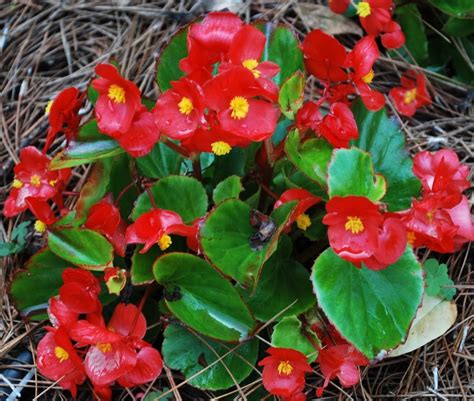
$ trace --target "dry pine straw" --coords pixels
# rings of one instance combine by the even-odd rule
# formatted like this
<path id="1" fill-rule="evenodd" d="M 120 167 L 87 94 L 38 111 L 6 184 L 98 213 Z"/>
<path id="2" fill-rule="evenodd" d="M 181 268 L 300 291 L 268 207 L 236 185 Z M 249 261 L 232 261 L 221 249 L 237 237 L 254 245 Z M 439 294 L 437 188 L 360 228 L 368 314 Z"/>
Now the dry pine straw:
<path id="1" fill-rule="evenodd" d="M 160 49 L 178 27 L 205 11 L 231 5 L 247 20 L 257 18 L 290 24 L 301 37 L 319 24 L 317 16 L 301 20 L 302 11 L 317 5 L 295 1 L 273 2 L 264 0 L 256 2 L 218 1 L 157 1 L 152 4 L 122 0 L 113 2 L 27 2 L 1 3 L 0 18 L 3 34 L 0 40 L 1 77 L 0 130 L 0 205 L 4 202 L 12 177 L 12 168 L 21 148 L 28 145 L 42 146 L 47 125 L 43 110 L 48 100 L 67 86 L 74 85 L 83 89 L 91 77 L 95 64 L 112 59 L 118 60 L 125 75 L 135 80 L 145 95 L 155 99 L 158 94 L 154 79 L 154 64 Z M 459 316 L 454 326 L 441 338 L 407 355 L 385 361 L 362 370 L 363 379 L 360 386 L 343 390 L 333 385 L 325 394 L 325 399 L 415 399 L 469 400 L 474 398 L 472 323 L 473 319 L 472 250 L 468 247 L 458 253 L 442 260 L 448 264 L 450 273 L 456 284 Z M 409 119 L 399 117 L 389 101 L 388 110 L 400 123 L 407 137 L 410 151 L 415 152 L 423 149 L 434 150 L 441 146 L 454 148 L 464 163 L 474 164 L 474 118 L 467 87 L 444 77 L 426 71 L 435 101 L 433 105 Z M 26 255 L 0 260 L 0 298 L 3 302 L 0 327 L 0 369 L 18 365 L 12 357 L 25 347 L 34 353 L 35 345 L 41 334 L 40 325 L 21 320 L 4 291 L 13 273 L 28 259 Z M 184 384 L 180 374 L 167 370 L 150 386 L 143 386 L 144 392 L 170 387 L 173 398 L 185 400 L 210 399 L 215 396 L 208 392 L 199 392 Z M 23 399 L 59 400 L 69 396 L 36 372 L 26 385 L 27 394 Z M 397 83 L 407 64 L 385 56 L 376 64 L 377 84 L 385 92 Z M 7 240 L 16 224 L 23 220 L 21 215 L 18 219 L 2 220 L 0 227 L 0 241 Z M 246 386 L 240 386 L 231 397 L 243 400 L 262 385 L 258 380 Z M 74 173 L 74 190 L 79 190 L 88 174 L 88 167 L 78 167 Z M 309 399 L 314 398 L 314 388 L 322 384 L 322 378 L 316 372 L 308 378 Z M 348 25 L 347 33 L 339 37 L 348 47 L 358 38 Z M 124 391 L 118 399 L 133 400 L 132 392 Z M 88 391 L 80 391 L 79 400 L 91 399 Z M 29 250 L 38 244 L 38 238 L 31 238 Z M 23 365 L 22 369 L 28 372 L 34 365 Z M 419 255 L 424 259 L 430 255 L 426 252 Z M 68 204 L 73 205 L 75 199 L 68 199 Z"/>

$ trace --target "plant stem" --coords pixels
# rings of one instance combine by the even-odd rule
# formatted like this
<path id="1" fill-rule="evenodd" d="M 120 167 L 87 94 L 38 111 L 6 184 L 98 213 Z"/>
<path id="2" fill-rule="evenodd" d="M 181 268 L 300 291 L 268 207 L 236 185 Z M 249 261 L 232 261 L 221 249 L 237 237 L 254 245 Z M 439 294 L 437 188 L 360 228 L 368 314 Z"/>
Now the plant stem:
<path id="1" fill-rule="evenodd" d="M 192 159 L 193 173 L 194 177 L 199 180 L 202 181 L 202 172 L 200 160 L 200 153 L 193 155 Z"/>

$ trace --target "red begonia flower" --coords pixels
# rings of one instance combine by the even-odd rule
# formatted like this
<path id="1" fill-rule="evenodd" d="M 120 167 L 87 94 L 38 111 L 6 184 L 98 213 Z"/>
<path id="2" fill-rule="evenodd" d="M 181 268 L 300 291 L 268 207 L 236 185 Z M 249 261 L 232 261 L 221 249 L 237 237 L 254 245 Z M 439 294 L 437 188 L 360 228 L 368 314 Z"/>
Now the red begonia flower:
<path id="1" fill-rule="evenodd" d="M 57 328 L 62 327 L 68 330 L 77 322 L 79 317 L 79 313 L 73 311 L 58 297 L 54 297 L 49 299 L 48 309 L 47 310 L 49 319 L 53 327 Z"/>
<path id="2" fill-rule="evenodd" d="M 111 387 L 107 385 L 103 386 L 100 386 L 94 385 L 93 388 L 94 395 L 97 396 L 98 400 L 101 401 L 112 401 L 112 391 Z"/>
<path id="3" fill-rule="evenodd" d="M 399 24 L 392 20 L 390 21 L 385 30 L 385 33 L 381 35 L 381 41 L 383 46 L 387 49 L 397 49 L 403 46 L 405 42 L 405 36 Z"/>
<path id="4" fill-rule="evenodd" d="M 127 228 L 126 233 L 126 243 L 142 243 L 144 246 L 140 253 L 146 253 L 152 245 L 158 244 L 161 250 L 165 250 L 171 245 L 172 241 L 169 234 L 179 234 L 184 224 L 180 216 L 176 213 L 172 211 L 159 209 L 155 209 L 141 215 L 134 223 Z"/>
<path id="5" fill-rule="evenodd" d="M 466 196 L 462 196 L 461 201 L 457 205 L 452 208 L 446 210 L 450 217 L 452 221 L 458 228 L 454 238 L 454 242 L 455 250 L 459 250 L 466 242 L 474 241 L 474 223 L 472 217 L 468 200 Z"/>
<path id="6" fill-rule="evenodd" d="M 126 223 L 121 217 L 118 207 L 113 204 L 111 196 L 107 196 L 94 205 L 90 208 L 89 215 L 85 223 L 85 227 L 98 232 L 104 235 L 114 247 L 115 250 L 118 255 L 124 257 L 126 245 L 125 237 Z"/>
<path id="7" fill-rule="evenodd" d="M 343 103 L 338 102 L 331 105 L 328 113 L 318 125 L 316 131 L 328 141 L 332 145 L 336 148 L 348 148 L 351 140 L 358 138 L 359 134 L 357 125 L 355 121 L 354 116 L 350 108 Z"/>
<path id="8" fill-rule="evenodd" d="M 413 161 L 413 172 L 421 181 L 424 191 L 436 193 L 441 197 L 439 206 L 443 208 L 450 208 L 458 204 L 461 198 L 461 193 L 469 187 L 470 183 L 468 179 L 469 173 L 469 167 L 461 163 L 457 155 L 453 150 L 447 149 L 443 149 L 433 153 L 427 151 L 423 151 L 416 154 Z"/>
<path id="9" fill-rule="evenodd" d="M 455 251 L 454 239 L 459 227 L 454 224 L 449 214 L 446 210 L 438 208 L 439 202 L 436 196 L 428 196 L 419 201 L 414 200 L 411 209 L 401 219 L 407 230 L 409 243 L 416 247 L 425 246 L 432 250 L 442 253 L 451 253 Z"/>
<path id="10" fill-rule="evenodd" d="M 284 191 L 275 203 L 273 208 L 275 209 L 281 206 L 282 204 L 293 201 L 299 201 L 291 214 L 286 224 L 286 227 L 290 227 L 295 220 L 299 229 L 304 230 L 311 226 L 311 221 L 309 216 L 304 212 L 308 209 L 321 201 L 321 199 L 304 189 L 295 188 Z"/>
<path id="11" fill-rule="evenodd" d="M 86 378 L 86 374 L 84 368 L 81 358 L 77 354 L 65 330 L 60 329 L 53 329 L 44 336 L 39 343 L 37 349 L 37 365 L 40 373 L 49 379 L 57 382 L 63 388 L 69 390 L 74 398 L 76 397 L 78 384 L 82 384 Z"/>
<path id="12" fill-rule="evenodd" d="M 32 197 L 26 197 L 25 201 L 29 209 L 37 219 L 35 222 L 34 227 L 37 232 L 42 233 L 46 231 L 47 227 L 55 223 L 57 219 L 50 205 L 45 200 Z"/>
<path id="13" fill-rule="evenodd" d="M 141 107 L 140 91 L 136 85 L 132 82 L 123 78 L 115 67 L 110 64 L 99 64 L 95 70 L 100 77 L 92 81 L 92 86 L 99 94 L 97 102 L 95 106 L 95 112 L 99 129 L 110 136 L 119 133 L 123 134 L 128 132 L 131 126 L 135 113 L 139 111 Z"/>
<path id="14" fill-rule="evenodd" d="M 342 14 L 346 11 L 349 6 L 350 2 L 350 0 L 329 0 L 328 3 L 331 10 L 335 13 Z"/>
<path id="15" fill-rule="evenodd" d="M 80 119 L 78 112 L 81 107 L 85 93 L 81 94 L 79 90 L 73 86 L 60 92 L 46 107 L 46 113 L 48 117 L 50 127 L 48 131 L 45 144 L 43 149 L 43 153 L 46 153 L 54 140 L 57 134 L 62 131 L 65 135 L 68 142 L 75 138 L 79 127 Z"/>
<path id="16" fill-rule="evenodd" d="M 305 372 L 311 372 L 311 368 L 307 361 L 307 357 L 300 352 L 292 349 L 284 348 L 272 348 L 265 350 L 270 355 L 261 360 L 258 365 L 263 367 L 263 385 L 268 392 L 274 395 L 285 397 L 290 397 L 295 393 L 301 391 L 305 383 Z"/>
<path id="17" fill-rule="evenodd" d="M 104 269 L 104 280 L 110 294 L 120 295 L 120 293 L 125 286 L 127 281 L 127 277 L 126 270 L 113 267 Z"/>
<path id="18" fill-rule="evenodd" d="M 303 132 L 305 130 L 309 128 L 315 131 L 317 126 L 322 118 L 319 108 L 318 104 L 312 101 L 306 101 L 303 105 L 297 112 L 295 120 L 295 124 L 298 129 Z"/>
<path id="19" fill-rule="evenodd" d="M 377 91 L 372 90 L 369 85 L 372 81 L 374 77 L 373 65 L 379 56 L 379 51 L 377 45 L 373 36 L 365 36 L 356 43 L 352 51 L 347 56 L 345 66 L 352 69 L 351 78 L 359 93 L 362 101 L 367 108 L 372 111 L 376 111 L 380 109 L 384 106 L 385 102 L 383 94 Z"/>
<path id="20" fill-rule="evenodd" d="M 329 87 L 325 95 L 327 103 L 332 104 L 338 102 L 344 103 L 346 105 L 350 107 L 351 103 L 349 99 L 349 96 L 356 93 L 356 89 L 353 84 L 345 83 L 340 84 Z"/>
<path id="21" fill-rule="evenodd" d="M 137 362 L 134 368 L 130 372 L 126 373 L 118 378 L 118 383 L 124 387 L 131 387 L 140 385 L 154 380 L 161 373 L 163 366 L 163 360 L 158 350 L 150 346 L 147 346 L 140 349 L 137 355 Z"/>
<path id="22" fill-rule="evenodd" d="M 160 137 L 160 133 L 156 125 L 154 115 L 147 110 L 145 106 L 141 106 L 139 110 L 135 114 L 129 129 L 128 131 L 122 134 L 118 133 L 111 135 L 128 154 L 135 158 L 141 157 L 147 155 L 158 141 Z"/>
<path id="23" fill-rule="evenodd" d="M 49 164 L 51 159 L 33 146 L 24 147 L 20 152 L 20 163 L 14 167 L 15 177 L 9 197 L 6 199 L 3 214 L 7 217 L 12 217 L 27 209 L 26 198 L 30 197 L 45 200 L 53 198 L 57 205 L 62 207 L 62 201 L 61 192 L 65 186 L 70 177 L 71 173 L 71 169 L 49 170 Z"/>
<path id="24" fill-rule="evenodd" d="M 153 113 L 157 127 L 161 132 L 170 137 L 176 139 L 183 139 L 193 134 L 199 126 L 205 127 L 207 124 L 204 113 L 205 106 L 204 101 L 204 94 L 201 87 L 195 82 L 187 78 L 181 78 L 180 80 L 171 82 L 172 88 L 163 93 L 158 99 L 154 108 Z"/>
<path id="25" fill-rule="evenodd" d="M 373 255 L 377 248 L 378 244 L 379 227 L 382 225 L 383 219 L 378 206 L 365 197 L 355 196 L 350 196 L 346 197 L 334 197 L 327 202 L 326 207 L 327 214 L 323 218 L 322 223 L 328 225 L 328 236 L 331 247 L 340 257 L 349 261 L 357 264 Z"/>
<path id="26" fill-rule="evenodd" d="M 336 81 L 342 81 L 347 79 L 347 74 L 343 69 L 346 56 L 346 52 L 343 46 L 333 37 L 318 29 L 310 32 L 303 41 L 301 48 L 303 52 L 306 69 L 313 75 L 321 80 Z"/>
<path id="27" fill-rule="evenodd" d="M 234 37 L 229 50 L 229 57 L 230 63 L 222 63 L 219 67 L 221 72 L 233 66 L 243 66 L 251 71 L 261 86 L 269 93 L 273 94 L 272 100 L 277 102 L 278 96 L 278 86 L 271 80 L 280 70 L 279 66 L 275 63 L 268 61 L 259 62 L 264 51 L 266 39 L 264 34 L 260 30 L 253 26 L 249 25 L 244 25 L 237 33 Z"/>
<path id="28" fill-rule="evenodd" d="M 357 350 L 350 344 L 343 344 L 339 345 L 331 345 L 319 350 L 317 361 L 320 365 L 321 372 L 325 376 L 325 380 L 323 386 L 317 389 L 316 396 L 321 397 L 324 390 L 327 386 L 330 380 L 338 377 L 341 384 L 345 387 L 349 387 L 357 384 L 360 380 L 360 375 L 358 366 L 366 366 L 369 362 L 366 357 Z"/>
<path id="29" fill-rule="evenodd" d="M 78 313 L 92 313 L 101 311 L 101 305 L 98 298 L 101 290 L 98 279 L 89 271 L 78 268 L 66 268 L 62 274 L 63 284 L 60 288 L 59 292 L 61 301 L 72 311 Z"/>
<path id="30" fill-rule="evenodd" d="M 414 115 L 417 109 L 430 104 L 432 101 L 426 86 L 426 77 L 421 73 L 417 73 L 410 71 L 400 79 L 402 86 L 393 88 L 390 90 L 389 94 L 393 101 L 399 113 L 409 117 Z"/>
<path id="31" fill-rule="evenodd" d="M 222 129 L 235 135 L 239 136 L 255 141 L 261 141 L 270 137 L 273 133 L 276 127 L 278 116 L 278 112 L 274 104 L 263 99 L 255 99 L 256 96 L 269 98 L 269 94 L 261 87 L 251 71 L 244 67 L 235 67 L 219 74 L 205 84 L 204 89 L 207 104 L 209 108 L 217 113 L 217 118 Z"/>

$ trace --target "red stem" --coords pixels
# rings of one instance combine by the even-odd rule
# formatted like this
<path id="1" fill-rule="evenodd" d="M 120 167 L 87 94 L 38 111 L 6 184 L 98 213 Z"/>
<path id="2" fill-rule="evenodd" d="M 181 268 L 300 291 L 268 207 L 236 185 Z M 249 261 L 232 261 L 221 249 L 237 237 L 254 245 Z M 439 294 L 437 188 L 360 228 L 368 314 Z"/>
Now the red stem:
<path id="1" fill-rule="evenodd" d="M 135 182 L 131 182 L 125 187 L 124 187 L 117 197 L 114 203 L 115 206 L 118 206 L 120 200 L 123 196 L 131 187 L 135 185 Z"/>
<path id="2" fill-rule="evenodd" d="M 183 156 L 187 158 L 191 157 L 190 156 L 189 152 L 180 146 L 167 139 L 163 142 L 166 146 L 167 146 Z"/>
<path id="3" fill-rule="evenodd" d="M 144 188 L 148 195 L 150 200 L 150 202 L 152 205 L 153 209 L 157 209 L 157 206 L 152 193 L 149 187 L 146 187 Z"/>

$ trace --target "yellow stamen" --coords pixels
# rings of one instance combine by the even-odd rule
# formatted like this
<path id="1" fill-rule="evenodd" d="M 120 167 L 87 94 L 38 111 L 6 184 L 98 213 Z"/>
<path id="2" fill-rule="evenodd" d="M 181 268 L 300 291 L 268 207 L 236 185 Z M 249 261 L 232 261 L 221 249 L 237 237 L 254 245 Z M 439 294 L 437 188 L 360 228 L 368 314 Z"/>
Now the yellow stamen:
<path id="1" fill-rule="evenodd" d="M 412 246 L 413 245 L 415 240 L 416 240 L 416 236 L 414 232 L 412 231 L 408 231 L 407 234 L 407 240 L 408 244 Z"/>
<path id="2" fill-rule="evenodd" d="M 36 175 L 31 176 L 30 181 L 30 182 L 33 186 L 38 187 L 41 185 L 41 180 L 40 176 Z"/>
<path id="3" fill-rule="evenodd" d="M 277 369 L 279 374 L 282 375 L 287 375 L 287 376 L 291 374 L 293 370 L 293 368 L 289 361 L 281 361 L 278 366 Z"/>
<path id="4" fill-rule="evenodd" d="M 359 217 L 355 216 L 348 216 L 345 225 L 345 229 L 353 234 L 358 234 L 364 231 L 364 227 L 363 223 Z"/>
<path id="5" fill-rule="evenodd" d="M 125 90 L 121 87 L 117 85 L 113 84 L 109 87 L 108 91 L 108 95 L 109 99 L 116 103 L 125 103 L 126 99 L 125 94 Z"/>
<path id="6" fill-rule="evenodd" d="M 360 2 L 356 5 L 356 12 L 360 17 L 364 18 L 370 15 L 371 13 L 371 7 L 369 3 L 370 2 L 364 1 Z"/>
<path id="7" fill-rule="evenodd" d="M 50 114 L 51 108 L 53 104 L 54 101 L 52 100 L 50 100 L 45 107 L 45 114 L 48 115 Z"/>
<path id="8" fill-rule="evenodd" d="M 97 343 L 96 345 L 99 350 L 103 353 L 106 353 L 112 350 L 112 345 L 109 343 Z"/>
<path id="9" fill-rule="evenodd" d="M 257 60 L 255 59 L 247 59 L 242 62 L 242 64 L 243 66 L 248 69 L 252 72 L 255 78 L 259 78 L 261 74 L 261 72 L 260 71 L 255 68 L 257 68 L 259 64 Z"/>
<path id="10" fill-rule="evenodd" d="M 57 346 L 54 348 L 54 352 L 56 357 L 59 361 L 61 363 L 69 359 L 69 353 L 63 348 L 59 346 Z"/>
<path id="11" fill-rule="evenodd" d="M 159 246 L 162 251 L 166 250 L 172 243 L 171 237 L 169 235 L 165 234 L 159 239 L 158 244 Z"/>
<path id="12" fill-rule="evenodd" d="M 18 189 L 24 186 L 23 182 L 17 179 L 14 179 L 12 183 L 12 187 Z"/>
<path id="13" fill-rule="evenodd" d="M 432 211 L 428 211 L 426 214 L 426 215 L 430 224 L 431 222 L 432 224 L 433 220 L 434 212 Z"/>
<path id="14" fill-rule="evenodd" d="M 47 225 L 43 222 L 40 220 L 36 220 L 35 224 L 34 222 L 34 227 L 36 231 L 40 233 L 44 233 L 46 231 L 47 227 Z"/>
<path id="15" fill-rule="evenodd" d="M 246 98 L 239 96 L 235 96 L 230 102 L 231 117 L 235 119 L 242 119 L 246 117 L 248 113 L 249 109 L 249 104 Z"/>
<path id="16" fill-rule="evenodd" d="M 311 222 L 310 218 L 307 214 L 303 213 L 296 218 L 296 221 L 298 228 L 305 231 L 307 228 L 311 226 Z"/>
<path id="17" fill-rule="evenodd" d="M 416 100 L 417 94 L 417 89 L 415 88 L 412 89 L 405 92 L 403 100 L 404 104 L 410 104 L 414 101 Z"/>
<path id="18" fill-rule="evenodd" d="M 49 185 L 53 187 L 57 184 L 58 180 L 57 179 L 55 180 L 51 180 L 49 181 Z"/>
<path id="19" fill-rule="evenodd" d="M 182 97 L 181 101 L 178 103 L 179 111 L 182 114 L 189 115 L 192 111 L 193 109 L 193 105 L 190 99 L 186 97 Z"/>
<path id="20" fill-rule="evenodd" d="M 374 76 L 374 72 L 372 68 L 366 75 L 361 78 L 364 83 L 370 84 L 373 80 Z"/>
<path id="21" fill-rule="evenodd" d="M 231 151 L 232 147 L 227 143 L 223 141 L 218 141 L 211 144 L 212 151 L 215 155 L 220 156 L 228 154 Z"/>

